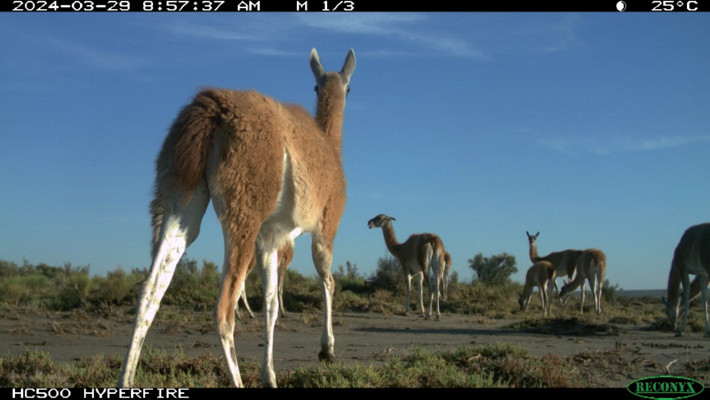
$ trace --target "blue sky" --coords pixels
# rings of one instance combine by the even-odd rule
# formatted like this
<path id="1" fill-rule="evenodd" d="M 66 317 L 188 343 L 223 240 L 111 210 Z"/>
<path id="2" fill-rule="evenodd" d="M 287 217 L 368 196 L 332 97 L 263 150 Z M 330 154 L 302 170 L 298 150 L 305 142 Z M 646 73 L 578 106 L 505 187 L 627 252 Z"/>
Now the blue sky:
<path id="1" fill-rule="evenodd" d="M 487 256 L 507 251 L 517 258 L 519 272 L 513 278 L 521 282 L 529 264 L 525 231 L 541 232 L 538 243 L 540 254 L 570 248 L 600 247 L 608 256 L 607 280 L 625 290 L 664 288 L 673 250 L 686 227 L 710 219 L 710 14 L 611 13 L 253 13 L 0 14 L 0 259 L 17 262 L 88 265 L 92 273 L 149 266 L 150 221 L 148 211 L 154 175 L 154 160 L 172 119 L 202 86 L 258 90 L 279 100 L 301 104 L 313 111 L 315 96 L 307 55 L 315 46 L 327 70 L 339 70 L 349 47 L 357 57 L 344 123 L 343 156 L 348 185 L 348 202 L 336 240 L 333 268 L 350 260 L 364 276 L 373 272 L 378 258 L 387 255 L 381 230 L 367 230 L 366 221 L 381 212 L 398 218 L 394 226 L 400 242 L 413 233 L 432 232 L 441 235 L 462 281 L 474 276 L 466 261 L 480 252 Z M 187 250 L 188 257 L 222 262 L 222 234 L 210 206 L 199 239 Z M 306 275 L 315 275 L 310 256 L 310 237 L 298 238 L 293 268 Z"/>

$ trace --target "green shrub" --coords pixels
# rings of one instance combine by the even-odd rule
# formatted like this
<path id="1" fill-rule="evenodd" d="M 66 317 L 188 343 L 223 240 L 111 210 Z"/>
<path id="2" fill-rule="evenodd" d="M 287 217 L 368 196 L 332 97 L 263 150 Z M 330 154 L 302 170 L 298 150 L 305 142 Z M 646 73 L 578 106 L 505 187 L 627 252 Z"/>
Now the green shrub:
<path id="1" fill-rule="evenodd" d="M 108 272 L 106 277 L 95 277 L 92 282 L 89 300 L 93 305 L 120 305 L 131 304 L 135 302 L 137 296 L 144 278 L 142 274 L 135 271 L 127 275 L 120 267 L 115 270 Z"/>
<path id="2" fill-rule="evenodd" d="M 27 276 L 16 276 L 6 277 L 0 280 L 0 298 L 4 304 L 15 305 L 40 304 L 46 296 L 50 285 L 50 279 L 41 275 L 29 275 Z"/>
<path id="3" fill-rule="evenodd" d="M 64 273 L 55 275 L 54 280 L 57 286 L 58 294 L 51 303 L 51 307 L 56 310 L 69 310 L 86 306 L 91 283 L 91 280 L 88 273 L 88 268 L 84 268 L 77 270 L 72 270 L 69 264 Z"/>
<path id="4" fill-rule="evenodd" d="M 333 300 L 333 309 L 339 311 L 352 311 L 363 312 L 370 311 L 370 302 L 365 298 L 347 290 L 339 292 L 337 290 Z"/>
<path id="5" fill-rule="evenodd" d="M 396 293 L 406 293 L 406 284 L 402 268 L 397 260 L 390 256 L 386 256 L 378 259 L 376 271 L 368 277 L 367 281 L 372 293 L 373 291 L 380 290 L 387 290 Z"/>
<path id="6" fill-rule="evenodd" d="M 195 260 L 183 257 L 177 265 L 171 284 L 166 292 L 163 302 L 167 304 L 196 307 L 202 309 L 209 309 L 213 308 L 219 292 L 219 281 L 214 264 L 203 261 L 203 268 L 199 269 Z"/>
<path id="7" fill-rule="evenodd" d="M 618 284 L 612 286 L 609 280 L 604 280 L 602 288 L 602 298 L 612 305 L 615 305 L 618 299 L 620 290 Z"/>
<path id="8" fill-rule="evenodd" d="M 488 284 L 498 285 L 510 282 L 510 276 L 518 271 L 516 265 L 516 261 L 513 255 L 506 253 L 499 254 L 488 257 L 484 257 L 482 253 L 478 253 L 473 258 L 468 260 L 469 266 L 476 274 L 475 282 L 476 281 Z"/>
<path id="9" fill-rule="evenodd" d="M 368 289 L 365 278 L 358 273 L 357 266 L 347 261 L 345 269 L 342 264 L 338 266 L 338 271 L 332 275 L 336 284 L 336 291 L 348 291 L 359 294 L 367 293 Z"/>
<path id="10" fill-rule="evenodd" d="M 0 259 L 0 278 L 4 278 L 19 275 L 19 269 L 18 265 L 12 262 L 5 261 Z"/>

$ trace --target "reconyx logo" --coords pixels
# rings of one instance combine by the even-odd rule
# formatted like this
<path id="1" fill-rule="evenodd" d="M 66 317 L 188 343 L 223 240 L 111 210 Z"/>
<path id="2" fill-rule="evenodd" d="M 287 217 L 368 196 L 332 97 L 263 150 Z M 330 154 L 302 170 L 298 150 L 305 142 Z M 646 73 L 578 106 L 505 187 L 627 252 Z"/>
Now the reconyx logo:
<path id="1" fill-rule="evenodd" d="M 691 397 L 701 393 L 704 389 L 704 385 L 697 381 L 689 378 L 665 375 L 661 376 L 643 378 L 633 381 L 627 386 L 627 390 L 631 393 L 637 396 L 650 399 L 682 399 Z"/>

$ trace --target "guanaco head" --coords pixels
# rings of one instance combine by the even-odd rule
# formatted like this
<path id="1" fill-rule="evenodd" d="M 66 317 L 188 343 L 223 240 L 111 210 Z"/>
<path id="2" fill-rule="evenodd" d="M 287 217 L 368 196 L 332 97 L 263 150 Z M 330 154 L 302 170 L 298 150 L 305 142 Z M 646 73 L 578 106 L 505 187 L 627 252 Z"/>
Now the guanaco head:
<path id="1" fill-rule="evenodd" d="M 310 65 L 316 81 L 316 85 L 315 89 L 319 96 L 326 90 L 332 90 L 333 87 L 338 88 L 345 95 L 349 90 L 349 83 L 356 64 L 354 52 L 351 48 L 347 55 L 342 68 L 340 72 L 327 72 L 321 63 L 317 51 L 313 47 L 310 57 Z"/>
<path id="2" fill-rule="evenodd" d="M 662 301 L 665 307 L 666 313 L 669 319 L 672 328 L 676 331 L 677 327 L 679 310 L 679 303 L 677 300 L 675 303 L 664 297 L 666 296 L 662 296 Z"/>
<path id="3" fill-rule="evenodd" d="M 518 292 L 518 302 L 520 307 L 520 311 L 525 311 L 526 309 L 529 297 L 524 296 L 522 292 Z"/>
<path id="4" fill-rule="evenodd" d="M 672 328 L 676 331 L 678 323 L 680 310 L 680 297 L 677 292 L 678 284 L 676 284 L 676 290 L 671 292 L 670 288 L 673 286 L 669 282 L 669 289 L 668 293 L 669 297 L 662 296 L 662 300 L 667 315 Z M 677 282 L 681 280 L 678 273 L 679 269 L 677 264 L 677 259 L 675 255 L 671 263 L 671 270 L 669 279 Z M 692 299 L 692 292 L 691 297 Z"/>
<path id="5" fill-rule="evenodd" d="M 539 236 L 539 232 L 538 232 L 534 235 L 530 235 L 528 231 L 526 231 L 526 234 L 530 245 L 534 245 L 536 242 L 537 237 Z"/>
<path id="6" fill-rule="evenodd" d="M 372 229 L 373 228 L 380 227 L 384 226 L 387 222 L 397 220 L 393 217 L 392 217 L 382 214 L 380 214 L 375 217 L 369 220 L 368 223 L 368 228 Z"/>
<path id="7" fill-rule="evenodd" d="M 570 287 L 570 281 L 568 280 L 563 280 L 563 285 L 559 292 L 558 297 L 559 298 L 561 299 L 569 294 L 571 291 L 569 287 Z"/>

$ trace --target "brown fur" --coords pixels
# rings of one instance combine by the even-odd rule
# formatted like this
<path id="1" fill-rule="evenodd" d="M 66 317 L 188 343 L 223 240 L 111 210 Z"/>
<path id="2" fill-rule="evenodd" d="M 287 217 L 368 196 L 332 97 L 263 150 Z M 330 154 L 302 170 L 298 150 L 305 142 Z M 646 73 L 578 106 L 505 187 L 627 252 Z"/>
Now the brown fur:
<path id="1" fill-rule="evenodd" d="M 575 277 L 573 281 L 564 285 L 560 291 L 560 297 L 564 296 L 573 291 L 578 287 L 582 286 L 581 312 L 583 312 L 583 307 L 585 295 L 585 280 L 588 281 L 593 292 L 592 295 L 599 298 L 595 300 L 595 310 L 598 315 L 601 311 L 601 302 L 602 288 L 604 283 L 606 268 L 606 256 L 603 251 L 596 249 L 588 249 L 583 251 L 578 259 L 577 270 Z M 595 284 L 599 287 L 594 286 L 595 273 L 597 273 L 598 282 Z M 593 293 L 596 289 L 597 293 Z"/>
<path id="2" fill-rule="evenodd" d="M 556 270 L 556 277 L 552 281 L 552 289 L 559 294 L 559 289 L 557 283 L 557 277 L 564 278 L 566 275 L 568 280 L 572 279 L 575 273 L 578 259 L 581 254 L 581 250 L 571 249 L 558 252 L 553 252 L 543 257 L 540 257 L 537 252 L 536 240 L 540 233 L 538 231 L 535 235 L 531 235 L 526 230 L 526 234 L 529 242 L 529 254 L 530 260 L 534 263 L 541 261 L 550 261 Z M 559 298 L 562 303 L 566 302 L 566 299 Z"/>
<path id="3" fill-rule="evenodd" d="M 530 299 L 534 287 L 538 287 L 544 316 L 550 315 L 551 301 L 549 297 L 549 284 L 556 278 L 556 272 L 552 263 L 548 261 L 542 260 L 533 264 L 527 271 L 525 283 L 523 290 L 519 295 L 519 303 L 521 311 L 527 311 Z"/>
<path id="4" fill-rule="evenodd" d="M 405 242 L 399 243 L 396 238 L 391 222 L 394 218 L 381 214 L 368 221 L 368 228 L 378 227 L 382 228 L 383 233 L 386 246 L 390 252 L 398 261 L 402 267 L 408 282 L 408 302 L 411 292 L 410 277 L 419 273 L 422 279 L 429 276 L 429 265 L 426 260 L 427 252 L 432 251 L 433 257 L 438 257 L 437 261 L 439 266 L 438 277 L 433 277 L 441 282 L 443 278 L 443 274 L 446 267 L 444 246 L 442 241 L 437 234 L 429 233 L 412 234 Z M 426 279 L 430 295 L 434 289 L 430 285 L 428 279 Z M 422 315 L 424 315 L 424 310 L 423 303 L 420 302 L 420 310 Z M 420 283 L 420 294 L 423 289 Z M 405 309 L 409 311 L 409 303 Z"/>
<path id="5" fill-rule="evenodd" d="M 188 201 L 197 185 L 203 178 L 207 154 L 211 144 L 212 133 L 216 130 L 221 122 L 221 107 L 220 90 L 209 89 L 199 93 L 194 97 L 193 101 L 182 109 L 174 121 L 166 137 L 156 160 L 156 182 L 154 190 L 154 198 L 151 203 L 152 225 L 152 254 L 154 258 L 162 227 L 163 216 L 171 211 L 169 194 L 179 191 L 182 195 L 182 200 Z"/>
<path id="6" fill-rule="evenodd" d="M 278 257 L 279 261 L 278 268 L 278 286 L 279 308 L 279 312 L 280 316 L 285 317 L 286 313 L 285 305 L 283 300 L 283 296 L 284 284 L 287 272 L 286 271 L 292 260 L 294 255 L 294 251 L 293 247 L 289 244 L 282 247 L 278 252 Z"/>
<path id="7" fill-rule="evenodd" d="M 708 321 L 707 304 L 707 289 L 710 276 L 710 222 L 689 227 L 684 233 L 675 249 L 668 280 L 667 297 L 662 299 L 673 329 L 677 329 L 677 336 L 684 336 L 689 310 L 690 302 L 702 294 L 703 299 L 701 301 L 705 316 L 706 331 L 705 336 L 710 338 L 710 321 Z M 683 301 L 683 320 L 680 326 L 677 325 L 681 302 L 681 283 L 683 288 Z M 690 284 L 689 274 L 693 274 L 697 277 Z"/>
<path id="8" fill-rule="evenodd" d="M 321 236 L 328 258 L 325 263 L 330 264 L 330 256 L 338 222 L 345 206 L 345 182 L 340 155 L 332 146 L 335 137 L 341 133 L 332 128 L 327 132 L 313 120 L 303 118 L 307 113 L 302 108 L 293 106 L 282 106 L 266 96 L 253 92 L 228 92 L 223 94 L 228 104 L 223 107 L 233 110 L 233 117 L 223 123 L 215 133 L 214 145 L 219 151 L 217 155 L 217 171 L 214 181 L 215 189 L 221 192 L 227 203 L 223 223 L 227 223 L 229 231 L 235 233 L 233 249 L 243 249 L 244 255 L 233 251 L 228 260 L 230 267 L 224 293 L 217 311 L 219 319 L 229 319 L 234 307 L 232 301 L 236 283 L 244 279 L 247 262 L 252 256 L 250 243 L 254 243 L 261 224 L 275 209 L 283 177 L 283 148 L 289 154 L 293 177 L 294 202 L 304 221 L 298 221 Z M 342 126 L 342 112 L 335 111 L 335 126 Z M 332 276 L 323 275 L 324 279 L 332 283 Z M 319 103 L 319 110 L 328 108 Z M 318 271 L 325 275 L 330 271 Z"/>
<path id="9" fill-rule="evenodd" d="M 548 261 L 552 263 L 556 270 L 557 277 L 562 277 L 567 274 L 568 279 L 572 279 L 574 275 L 577 264 L 577 260 L 582 253 L 582 250 L 571 249 L 557 252 L 553 252 L 541 258 L 538 254 L 536 244 L 536 239 L 539 234 L 531 235 L 526 231 L 529 243 L 529 254 L 531 262 L 535 263 L 539 261 Z"/>
<path id="10" fill-rule="evenodd" d="M 137 325 L 121 378 L 121 385 L 131 385 L 142 343 L 143 327 L 150 325 L 162 292 L 151 287 L 163 288 L 173 275 L 169 267 L 197 237 L 201 218 L 208 200 L 212 200 L 225 236 L 225 255 L 223 280 L 215 312 L 222 345 L 234 384 L 241 385 L 233 343 L 234 321 L 236 302 L 252 260 L 263 265 L 277 249 L 292 242 L 291 234 L 298 230 L 311 233 L 313 261 L 323 282 L 324 298 L 324 330 L 319 357 L 324 360 L 334 360 L 331 313 L 334 282 L 330 270 L 333 242 L 345 204 L 345 181 L 340 152 L 345 99 L 355 62 L 354 52 L 350 51 L 340 72 L 325 72 L 314 48 L 310 58 L 310 65 L 316 80 L 318 97 L 315 118 L 300 106 L 283 104 L 255 91 L 241 91 L 209 88 L 201 91 L 179 113 L 171 127 L 156 161 L 155 197 L 151 203 L 153 260 L 150 289 L 146 286 L 137 318 Z M 273 330 L 276 316 L 266 314 L 267 348 L 262 378 L 265 384 L 275 386 L 271 354 Z M 275 310 L 272 282 L 271 278 L 265 285 L 265 309 Z M 274 277 L 271 268 L 264 271 Z"/>
<path id="11" fill-rule="evenodd" d="M 443 300 L 445 301 L 447 300 L 448 292 L 449 275 L 452 263 L 451 255 L 447 252 L 444 252 L 444 259 L 445 265 L 443 269 L 443 273 L 442 286 L 443 286 L 442 295 Z"/>

